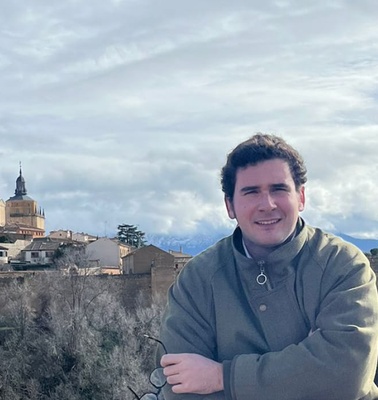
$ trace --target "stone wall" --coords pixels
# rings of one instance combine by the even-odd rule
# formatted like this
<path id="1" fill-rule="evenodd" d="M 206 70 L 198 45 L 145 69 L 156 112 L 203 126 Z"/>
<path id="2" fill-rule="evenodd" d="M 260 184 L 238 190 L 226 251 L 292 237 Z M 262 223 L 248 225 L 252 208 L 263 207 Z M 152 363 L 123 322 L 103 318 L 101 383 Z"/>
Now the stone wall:
<path id="1" fill-rule="evenodd" d="M 121 275 L 104 275 L 92 276 L 96 279 L 99 279 L 106 284 L 105 287 L 112 293 L 116 293 L 124 307 L 129 310 L 133 310 L 138 305 L 150 305 L 152 300 L 151 285 L 151 276 L 147 274 L 141 275 L 133 275 L 129 276 Z M 20 283 L 32 278 L 38 274 L 42 274 L 47 273 L 44 271 L 14 271 L 10 272 L 0 272 L 0 291 L 3 287 L 12 283 L 16 280 Z M 89 277 L 83 276 L 75 276 L 76 279 L 86 279 Z M 0 310 L 2 306 L 0 303 Z"/>
<path id="2" fill-rule="evenodd" d="M 151 269 L 151 279 L 152 299 L 157 299 L 165 302 L 167 298 L 167 293 L 169 288 L 175 280 L 177 274 L 173 267 L 157 267 Z"/>
<path id="3" fill-rule="evenodd" d="M 156 300 L 165 301 L 168 289 L 175 280 L 178 272 L 172 267 L 156 267 L 151 269 L 151 274 L 110 275 L 98 275 L 97 278 L 109 282 L 109 290 L 118 292 L 120 296 L 122 304 L 128 309 L 132 310 L 139 304 L 147 305 Z M 2 285 L 6 285 L 12 282 L 16 279 L 21 282 L 29 276 L 33 276 L 36 274 L 46 272 L 32 271 L 21 271 L 17 272 L 0 272 L 0 291 Z M 374 256 L 368 255 L 369 260 L 374 271 L 378 274 L 378 256 Z M 378 278 L 377 283 L 378 286 Z"/>
<path id="4" fill-rule="evenodd" d="M 120 294 L 121 301 L 124 307 L 130 310 L 134 309 L 138 304 L 147 305 L 151 304 L 152 297 L 151 288 L 151 276 L 148 274 L 135 274 L 130 276 L 122 275 L 100 275 L 99 278 L 108 281 L 112 291 L 116 291 Z"/>
<path id="5" fill-rule="evenodd" d="M 156 267 L 151 269 L 151 274 L 110 275 L 97 275 L 96 278 L 108 282 L 109 291 L 116 292 L 120 295 L 122 304 L 128 309 L 134 309 L 136 305 L 140 304 L 149 305 L 153 300 L 165 301 L 167 292 L 170 286 L 174 281 L 177 274 L 173 267 Z M 3 285 L 8 285 L 16 279 L 21 283 L 26 279 L 40 273 L 49 273 L 45 271 L 8 271 L 6 272 L 0 272 L 0 290 Z M 85 279 L 85 276 L 79 277 L 77 279 Z"/>

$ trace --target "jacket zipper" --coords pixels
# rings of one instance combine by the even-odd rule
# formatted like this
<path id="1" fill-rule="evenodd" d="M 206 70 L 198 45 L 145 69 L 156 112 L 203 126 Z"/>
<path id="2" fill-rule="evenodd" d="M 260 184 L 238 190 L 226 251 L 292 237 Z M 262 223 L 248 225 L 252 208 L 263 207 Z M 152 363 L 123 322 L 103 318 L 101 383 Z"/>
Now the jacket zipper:
<path id="1" fill-rule="evenodd" d="M 260 270 L 260 272 L 258 276 L 256 277 L 256 281 L 259 285 L 263 286 L 266 285 L 267 290 L 272 290 L 272 288 L 267 275 L 265 271 L 265 262 L 264 260 L 260 260 L 256 262 Z"/>

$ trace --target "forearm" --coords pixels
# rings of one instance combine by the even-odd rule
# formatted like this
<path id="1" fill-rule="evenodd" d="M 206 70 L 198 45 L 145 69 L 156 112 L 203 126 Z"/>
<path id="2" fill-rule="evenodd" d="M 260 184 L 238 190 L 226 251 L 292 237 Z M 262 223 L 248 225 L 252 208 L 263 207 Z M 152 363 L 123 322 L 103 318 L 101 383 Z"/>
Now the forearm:
<path id="1" fill-rule="evenodd" d="M 260 356 L 252 354 L 236 356 L 232 362 L 228 374 L 225 368 L 225 388 L 228 384 L 230 388 L 225 397 L 229 399 L 248 400 L 254 399 L 267 400 L 278 398 L 282 400 L 324 399 L 331 400 L 354 400 L 363 398 L 371 390 L 375 371 L 377 355 L 376 350 L 368 351 L 369 345 L 357 352 L 352 350 L 353 346 L 347 347 L 332 344 L 333 337 L 323 337 L 320 331 L 298 345 L 291 345 L 281 351 L 268 353 Z"/>

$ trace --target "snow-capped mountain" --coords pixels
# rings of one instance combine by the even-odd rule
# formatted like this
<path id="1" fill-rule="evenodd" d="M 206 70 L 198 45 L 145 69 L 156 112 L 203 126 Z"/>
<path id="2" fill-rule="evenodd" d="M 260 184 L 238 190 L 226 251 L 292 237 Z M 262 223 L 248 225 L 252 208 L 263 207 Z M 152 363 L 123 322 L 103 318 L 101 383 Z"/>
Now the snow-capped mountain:
<path id="1" fill-rule="evenodd" d="M 198 254 L 207 248 L 214 244 L 220 239 L 231 234 L 231 232 L 224 233 L 219 233 L 211 235 L 203 235 L 183 236 L 179 236 L 152 234 L 146 235 L 147 244 L 152 244 L 166 251 L 170 250 L 177 251 L 182 251 L 182 252 L 193 256 Z"/>
<path id="2" fill-rule="evenodd" d="M 179 251 L 193 256 L 198 254 L 210 246 L 216 243 L 220 239 L 231 234 L 233 232 L 224 232 L 211 235 L 178 236 L 153 234 L 146 235 L 147 244 L 152 244 L 166 251 L 170 250 Z M 370 253 L 370 250 L 374 248 L 378 248 L 378 240 L 368 239 L 360 239 L 341 233 L 336 234 L 345 240 L 352 243 L 366 253 Z"/>
<path id="3" fill-rule="evenodd" d="M 342 237 L 344 240 L 352 243 L 366 253 L 370 253 L 370 250 L 374 248 L 378 248 L 378 240 L 370 239 L 363 239 L 355 238 L 345 234 L 339 232 L 338 236 Z"/>

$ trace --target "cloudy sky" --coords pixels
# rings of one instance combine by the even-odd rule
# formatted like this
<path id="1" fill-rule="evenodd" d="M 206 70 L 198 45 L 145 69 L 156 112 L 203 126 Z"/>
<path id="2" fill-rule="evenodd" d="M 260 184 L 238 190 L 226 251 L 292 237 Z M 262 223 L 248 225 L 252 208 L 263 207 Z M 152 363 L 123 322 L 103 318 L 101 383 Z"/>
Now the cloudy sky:
<path id="1" fill-rule="evenodd" d="M 4 201 L 13 196 L 21 160 L 28 193 L 46 212 L 46 231 L 65 229 L 102 235 L 114 233 L 119 223 L 135 224 L 146 233 L 190 234 L 229 231 L 232 226 L 225 211 L 219 183 L 219 173 L 227 153 L 241 141 L 259 131 L 281 135 L 303 154 L 308 168 L 307 203 L 303 217 L 312 225 L 358 237 L 378 238 L 378 3 L 374 0 L 333 0 L 328 2 L 293 0 L 193 0 L 189 1 L 167 0 L 27 0 L 11 0 L 0 4 L 0 196 Z"/>

